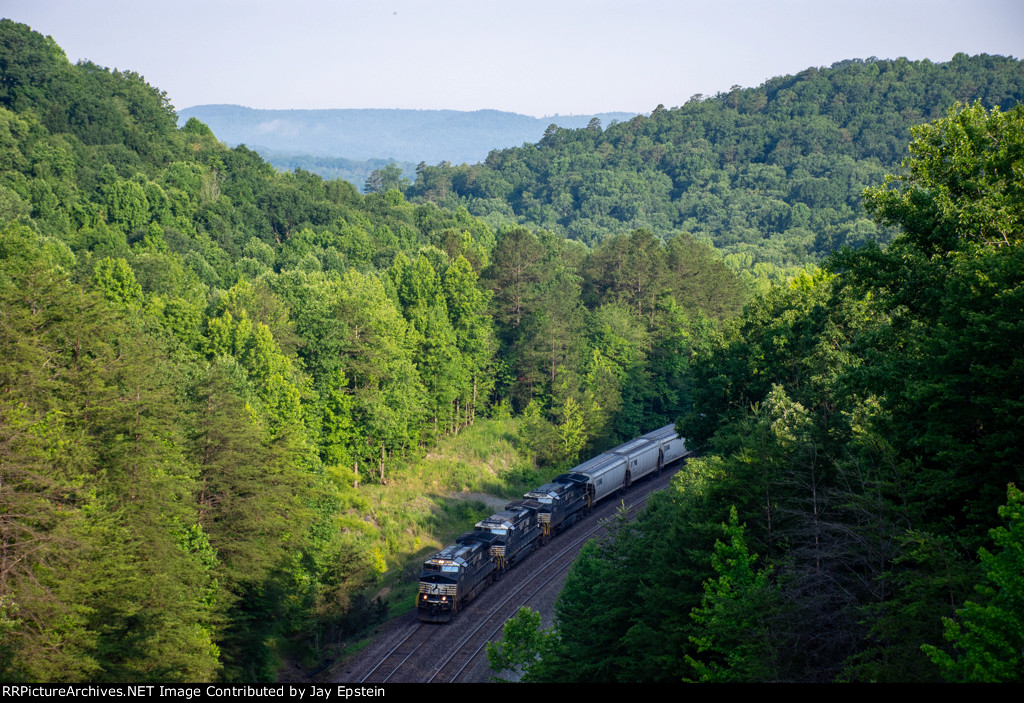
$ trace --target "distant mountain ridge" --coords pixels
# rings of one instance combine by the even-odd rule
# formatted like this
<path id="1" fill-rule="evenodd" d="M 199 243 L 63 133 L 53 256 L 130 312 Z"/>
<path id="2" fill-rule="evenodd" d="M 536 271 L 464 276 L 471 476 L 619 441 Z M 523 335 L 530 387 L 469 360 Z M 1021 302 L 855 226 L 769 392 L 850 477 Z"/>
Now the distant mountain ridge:
<path id="1" fill-rule="evenodd" d="M 614 120 L 623 121 L 633 118 L 637 113 L 615 112 L 587 115 L 558 115 L 542 118 L 495 110 L 462 111 L 452 110 L 368 109 L 268 110 L 221 104 L 192 106 L 178 111 L 180 124 L 193 116 L 211 127 L 215 134 L 230 145 L 245 144 L 251 148 L 360 160 L 383 158 L 418 163 L 476 163 L 484 160 L 490 151 L 539 141 L 550 124 L 569 129 L 585 127 L 595 116 L 606 126 Z"/>
<path id="2" fill-rule="evenodd" d="M 740 269 L 760 262 L 789 268 L 822 258 L 846 245 L 857 247 L 869 241 L 887 242 L 893 233 L 877 226 L 864 210 L 861 197 L 865 187 L 881 185 L 887 173 L 899 173 L 914 126 L 945 116 L 958 102 L 1008 110 L 1024 100 L 1024 62 L 1011 57 L 957 54 L 947 63 L 898 59 L 849 59 L 770 79 L 755 88 L 734 88 L 710 97 L 696 96 L 680 107 L 666 108 L 603 128 L 547 130 L 539 142 L 492 152 L 481 165 L 425 166 L 406 195 L 451 207 L 465 206 L 472 215 L 543 228 L 592 245 L 642 227 L 663 236 L 682 231 L 711 242 Z"/>

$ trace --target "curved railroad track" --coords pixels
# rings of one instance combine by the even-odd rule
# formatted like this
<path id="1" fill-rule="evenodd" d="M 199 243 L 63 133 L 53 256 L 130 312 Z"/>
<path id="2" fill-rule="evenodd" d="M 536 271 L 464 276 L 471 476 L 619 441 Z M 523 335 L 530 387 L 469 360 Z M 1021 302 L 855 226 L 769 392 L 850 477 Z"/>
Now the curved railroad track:
<path id="1" fill-rule="evenodd" d="M 488 681 L 490 673 L 487 668 L 485 648 L 488 641 L 500 640 L 504 624 L 522 605 L 528 605 L 555 582 L 559 589 L 569 567 L 586 541 L 604 531 L 622 502 L 608 501 L 598 507 L 587 517 L 554 538 L 507 573 L 445 624 L 419 623 L 414 613 L 404 617 L 398 629 L 391 635 L 386 650 L 368 656 L 350 668 L 345 680 L 363 683 Z M 675 470 L 668 470 L 633 485 L 623 498 L 630 514 L 644 506 L 650 494 L 667 486 Z"/>

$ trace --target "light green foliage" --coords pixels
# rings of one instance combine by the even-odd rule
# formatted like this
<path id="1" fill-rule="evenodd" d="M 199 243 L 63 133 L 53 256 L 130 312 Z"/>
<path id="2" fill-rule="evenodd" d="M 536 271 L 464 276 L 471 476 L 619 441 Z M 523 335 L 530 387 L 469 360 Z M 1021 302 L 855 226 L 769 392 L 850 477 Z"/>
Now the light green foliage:
<path id="1" fill-rule="evenodd" d="M 260 263 L 265 270 L 269 270 L 274 266 L 275 260 L 275 252 L 270 246 L 254 237 L 248 241 L 243 250 L 243 255 Z"/>
<path id="2" fill-rule="evenodd" d="M 622 405 L 621 378 L 615 367 L 599 348 L 594 348 L 583 383 L 585 389 L 582 407 L 584 425 L 589 429 L 589 433 L 600 441 L 605 439 L 610 433 L 612 419 L 616 417 Z"/>
<path id="3" fill-rule="evenodd" d="M 579 403 L 571 396 L 566 399 L 563 409 L 563 419 L 558 428 L 562 451 L 566 460 L 571 464 L 576 462 L 586 442 L 587 430 Z"/>
<path id="4" fill-rule="evenodd" d="M 228 309 L 222 315 L 208 321 L 208 352 L 213 356 L 231 356 L 246 373 L 249 393 L 263 404 L 273 432 L 278 433 L 294 428 L 301 423 L 302 412 L 300 407 L 301 393 L 292 380 L 294 373 L 290 362 L 281 352 L 268 327 L 260 322 L 253 323 L 244 309 L 237 320 Z"/>
<path id="5" fill-rule="evenodd" d="M 539 308 L 529 322 L 520 352 L 531 367 L 530 371 L 539 387 L 534 387 L 534 393 L 550 397 L 551 410 L 556 417 L 565 414 L 563 408 L 569 397 L 577 392 L 579 373 L 587 354 L 583 339 L 585 310 L 581 300 L 581 280 L 578 274 L 577 250 L 552 236 L 542 237 L 547 253 L 544 269 L 545 273 L 538 286 Z"/>
<path id="6" fill-rule="evenodd" d="M 605 402 L 622 409 L 614 416 L 614 433 L 621 437 L 637 436 L 636 430 L 649 424 L 644 411 L 649 392 L 649 376 L 647 352 L 650 346 L 651 337 L 645 328 L 645 322 L 639 319 L 631 309 L 619 303 L 607 303 L 593 311 L 590 317 L 590 336 L 593 347 L 600 354 L 595 371 L 599 376 L 593 379 L 605 386 Z"/>
<path id="7" fill-rule="evenodd" d="M 524 606 L 504 624 L 502 641 L 495 643 L 487 642 L 487 655 L 490 668 L 497 673 L 495 680 L 502 682 L 507 680 L 497 676 L 507 671 L 513 673 L 518 681 L 529 682 L 534 680 L 529 670 L 542 657 L 542 653 L 551 647 L 551 640 L 556 637 L 551 630 L 541 630 L 541 617 L 539 613 Z"/>
<path id="8" fill-rule="evenodd" d="M 468 410 L 469 423 L 475 418 L 476 411 L 486 403 L 493 385 L 491 365 L 495 344 L 492 321 L 486 310 L 491 292 L 480 288 L 478 277 L 468 260 L 460 254 L 451 264 L 444 273 L 443 287 L 452 326 L 455 332 L 456 342 L 466 373 L 468 382 L 462 389 L 462 406 Z"/>
<path id="9" fill-rule="evenodd" d="M 320 443 L 322 460 L 329 467 L 335 467 L 339 473 L 344 466 L 346 472 L 352 458 L 352 447 L 356 434 L 352 418 L 352 399 L 345 391 L 349 385 L 343 371 L 339 368 L 332 378 L 325 379 L 329 385 L 321 395 L 323 412 Z"/>
<path id="10" fill-rule="evenodd" d="M 134 273 L 124 258 L 113 259 L 108 256 L 98 261 L 94 269 L 93 284 L 109 301 L 127 307 L 138 306 L 142 300 L 142 288 L 138 283 Z"/>
<path id="11" fill-rule="evenodd" d="M 136 182 L 118 180 L 104 188 L 108 222 L 119 227 L 124 233 L 129 234 L 144 226 L 149 221 L 149 204 L 144 188 Z"/>
<path id="12" fill-rule="evenodd" d="M 353 398 L 352 412 L 362 437 L 357 445 L 362 465 L 376 465 L 383 451 L 399 449 L 417 440 L 424 409 L 425 392 L 414 364 L 407 323 L 386 293 L 383 285 L 378 278 L 348 271 L 337 288 L 332 311 L 344 325 L 340 348 L 345 375 L 349 380 Z"/>
<path id="13" fill-rule="evenodd" d="M 534 398 L 522 413 L 522 421 L 519 425 L 518 441 L 520 445 L 536 455 L 538 463 L 543 466 L 557 463 L 562 455 L 558 429 L 545 416 L 540 402 Z"/>
<path id="14" fill-rule="evenodd" d="M 702 658 L 686 657 L 699 681 L 708 682 L 771 681 L 780 679 L 776 651 L 780 644 L 770 625 L 779 604 L 778 590 L 770 583 L 771 568 L 756 570 L 757 555 L 749 553 L 744 537 L 744 528 L 739 524 L 736 509 L 732 506 L 728 524 L 721 525 L 728 542 L 716 541 L 711 561 L 716 577 L 704 582 L 704 595 L 700 607 L 691 611 L 690 615 L 698 626 L 696 634 L 689 636 Z"/>
<path id="15" fill-rule="evenodd" d="M 401 253 L 389 272 L 405 317 L 409 324 L 409 343 L 414 349 L 413 358 L 431 405 L 429 409 L 434 420 L 435 442 L 439 433 L 446 432 L 460 421 L 456 408 L 456 398 L 464 397 L 469 381 L 464 363 L 456 343 L 455 332 L 450 322 L 441 279 L 426 256 L 421 254 L 412 264 Z"/>
<path id="16" fill-rule="evenodd" d="M 167 248 L 162 227 L 154 222 L 147 227 L 146 232 L 139 244 L 139 248 L 145 251 L 159 254 L 166 253 Z"/>
<path id="17" fill-rule="evenodd" d="M 964 240 L 993 245 L 1019 244 L 1024 227 L 1024 108 L 1018 107 L 1004 113 L 997 107 L 990 112 L 979 102 L 967 107 L 951 107 L 946 119 L 914 128 L 909 157 L 903 161 L 904 175 L 887 177 L 884 185 L 866 192 L 868 211 L 885 224 L 900 226 L 905 233 L 905 239 L 927 254 L 942 254 L 958 246 L 957 242 Z"/>
<path id="18" fill-rule="evenodd" d="M 945 639 L 953 645 L 952 654 L 931 645 L 923 645 L 922 649 L 941 670 L 946 680 L 964 682 L 1019 682 L 1023 679 L 1024 655 L 1024 493 L 1011 484 L 1007 489 L 1007 503 L 999 508 L 999 515 L 1007 524 L 990 531 L 996 551 L 980 550 L 978 554 L 987 580 L 975 587 L 979 601 L 967 600 L 963 608 L 957 611 L 956 618 L 943 618 Z"/>

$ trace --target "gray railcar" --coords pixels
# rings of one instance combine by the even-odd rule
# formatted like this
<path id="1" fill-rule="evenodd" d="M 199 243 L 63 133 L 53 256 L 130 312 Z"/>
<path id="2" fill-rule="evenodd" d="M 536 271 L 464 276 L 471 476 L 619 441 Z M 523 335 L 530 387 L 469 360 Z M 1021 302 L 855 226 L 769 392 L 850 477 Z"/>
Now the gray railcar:
<path id="1" fill-rule="evenodd" d="M 620 456 L 606 453 L 593 458 L 574 468 L 568 475 L 578 474 L 587 477 L 589 500 L 588 507 L 626 486 L 626 481 L 627 468 L 625 459 Z"/>
<path id="2" fill-rule="evenodd" d="M 643 477 L 660 469 L 659 459 L 660 453 L 660 443 L 653 439 L 642 437 L 630 441 L 611 450 L 607 453 L 623 457 L 627 466 L 627 474 L 625 480 L 626 487 Z"/>
<path id="3" fill-rule="evenodd" d="M 644 435 L 641 439 L 647 439 L 658 443 L 660 450 L 660 455 L 658 461 L 658 470 L 690 454 L 685 445 L 685 440 L 675 431 L 675 426 L 670 424 Z"/>

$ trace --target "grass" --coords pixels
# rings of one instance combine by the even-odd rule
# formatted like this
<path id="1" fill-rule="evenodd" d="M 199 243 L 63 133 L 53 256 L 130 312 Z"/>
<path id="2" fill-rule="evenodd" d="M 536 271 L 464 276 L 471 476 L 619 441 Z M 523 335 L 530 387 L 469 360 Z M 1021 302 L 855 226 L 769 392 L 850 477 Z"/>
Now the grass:
<path id="1" fill-rule="evenodd" d="M 338 529 L 360 534 L 360 542 L 372 552 L 377 576 L 359 598 L 369 609 L 378 599 L 386 600 L 388 615 L 404 614 L 414 607 L 420 570 L 424 560 L 455 540 L 458 535 L 473 528 L 475 523 L 498 511 L 505 502 L 515 499 L 544 481 L 534 466 L 533 457 L 520 452 L 516 441 L 517 421 L 511 418 L 480 419 L 457 435 L 445 438 L 426 455 L 405 460 L 392 460 L 385 468 L 385 484 L 362 484 L 356 490 L 349 487 L 344 490 L 349 512 L 337 525 Z M 355 644 L 350 642 L 345 648 L 350 652 Z"/>

